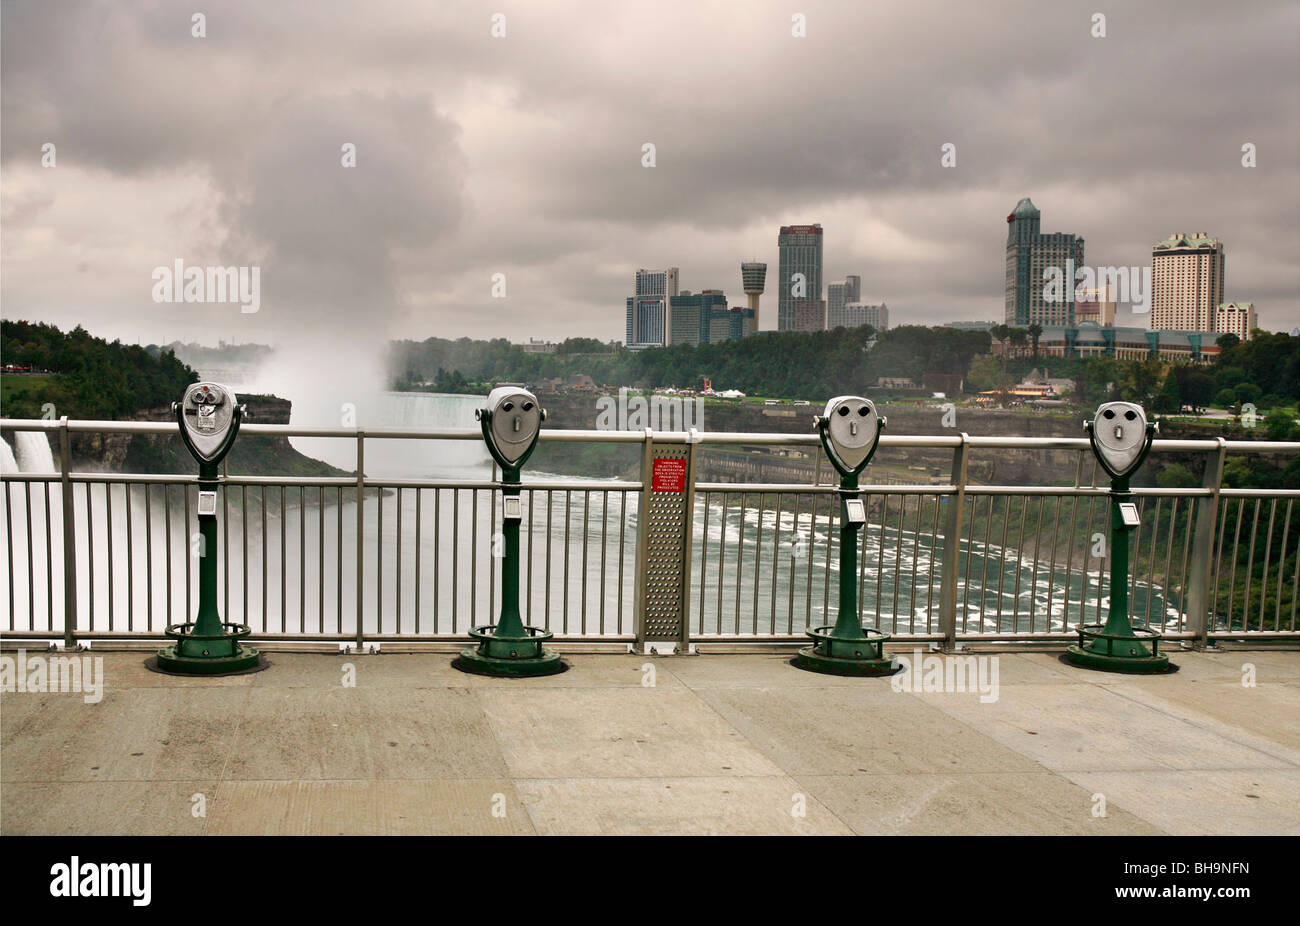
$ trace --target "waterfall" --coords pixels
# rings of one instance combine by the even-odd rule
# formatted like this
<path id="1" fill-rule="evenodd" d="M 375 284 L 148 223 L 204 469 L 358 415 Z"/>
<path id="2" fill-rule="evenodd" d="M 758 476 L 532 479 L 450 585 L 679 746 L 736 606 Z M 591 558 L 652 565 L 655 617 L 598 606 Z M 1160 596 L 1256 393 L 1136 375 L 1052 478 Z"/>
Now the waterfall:
<path id="1" fill-rule="evenodd" d="M 9 547 L 10 534 L 0 529 L 0 560 L 12 568 L 13 582 L 5 584 L 0 606 L 5 610 L 32 615 L 33 627 L 53 625 L 63 606 L 63 561 L 57 554 L 47 557 L 42 538 L 47 538 L 51 550 L 58 551 L 62 548 L 63 526 L 62 522 L 63 502 L 57 478 L 8 483 L 0 497 L 0 524 L 11 523 L 13 546 Z M 41 431 L 15 431 L 13 448 L 5 441 L 0 449 L 0 469 L 7 473 L 53 475 L 57 470 L 46 433 Z M 13 601 L 8 599 L 12 587 Z"/>
<path id="2" fill-rule="evenodd" d="M 15 453 L 18 470 L 27 473 L 53 473 L 57 471 L 47 436 L 43 431 L 15 431 Z"/>
<path id="3" fill-rule="evenodd" d="M 7 441 L 0 438 L 0 472 L 5 473 L 16 473 L 20 471 L 15 455 L 11 447 Z"/>

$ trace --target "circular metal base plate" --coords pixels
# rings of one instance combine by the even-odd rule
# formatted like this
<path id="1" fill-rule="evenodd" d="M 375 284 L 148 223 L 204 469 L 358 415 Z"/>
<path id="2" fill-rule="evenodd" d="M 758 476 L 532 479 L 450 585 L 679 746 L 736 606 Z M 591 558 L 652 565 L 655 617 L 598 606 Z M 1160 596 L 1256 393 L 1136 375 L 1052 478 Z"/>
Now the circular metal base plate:
<path id="1" fill-rule="evenodd" d="M 176 647 L 167 647 L 159 651 L 152 660 L 154 664 L 151 668 L 163 673 L 176 675 L 197 676 L 228 675 L 256 671 L 262 666 L 262 656 L 259 650 L 239 643 L 236 652 L 233 656 L 217 657 L 189 657 L 176 655 Z"/>
<path id="2" fill-rule="evenodd" d="M 893 675 L 902 667 L 892 658 L 872 659 L 868 658 L 858 659 L 829 656 L 818 653 L 815 647 L 805 647 L 791 660 L 791 664 L 801 669 L 826 674 L 861 677 L 884 676 Z"/>
<path id="3" fill-rule="evenodd" d="M 558 653 L 550 650 L 542 649 L 539 656 L 508 658 L 483 655 L 477 647 L 464 650 L 452 663 L 454 668 L 468 673 L 496 677 L 536 677 L 557 674 L 568 670 L 568 664 L 563 661 Z"/>
<path id="4" fill-rule="evenodd" d="M 1068 646 L 1063 658 L 1072 665 L 1093 670 L 1132 674 L 1157 674 L 1169 672 L 1177 668 L 1170 664 L 1168 656 L 1163 654 L 1141 657 L 1122 657 L 1099 654 L 1075 644 Z"/>

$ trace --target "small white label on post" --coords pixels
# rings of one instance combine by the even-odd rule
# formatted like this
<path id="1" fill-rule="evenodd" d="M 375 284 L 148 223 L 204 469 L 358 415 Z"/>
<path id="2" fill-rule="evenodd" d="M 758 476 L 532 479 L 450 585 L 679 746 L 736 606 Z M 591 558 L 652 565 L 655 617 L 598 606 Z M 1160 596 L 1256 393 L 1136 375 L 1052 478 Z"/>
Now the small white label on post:
<path id="1" fill-rule="evenodd" d="M 503 499 L 503 518 L 506 520 L 521 520 L 522 516 L 521 499 L 517 496 L 505 496 Z"/>
<path id="2" fill-rule="evenodd" d="M 214 491 L 200 491 L 198 495 L 197 514 L 202 515 L 216 515 L 216 501 L 217 493 Z"/>
<path id="3" fill-rule="evenodd" d="M 1139 518 L 1136 503 L 1120 503 L 1119 508 L 1123 525 L 1127 527 L 1135 527 L 1139 525 Z"/>

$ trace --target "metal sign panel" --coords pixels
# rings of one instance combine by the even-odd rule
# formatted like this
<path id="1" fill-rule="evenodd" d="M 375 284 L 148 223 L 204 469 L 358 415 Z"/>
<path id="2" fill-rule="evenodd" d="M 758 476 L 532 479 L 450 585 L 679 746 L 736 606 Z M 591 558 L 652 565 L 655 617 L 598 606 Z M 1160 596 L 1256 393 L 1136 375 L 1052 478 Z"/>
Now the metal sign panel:
<path id="1" fill-rule="evenodd" d="M 688 625 L 687 599 L 690 576 L 690 521 L 693 502 L 691 444 L 656 444 L 651 446 L 646 488 L 642 491 L 640 533 L 642 546 L 640 557 L 639 596 L 640 619 L 638 637 L 646 641 L 681 641 L 684 650 L 687 643 Z"/>

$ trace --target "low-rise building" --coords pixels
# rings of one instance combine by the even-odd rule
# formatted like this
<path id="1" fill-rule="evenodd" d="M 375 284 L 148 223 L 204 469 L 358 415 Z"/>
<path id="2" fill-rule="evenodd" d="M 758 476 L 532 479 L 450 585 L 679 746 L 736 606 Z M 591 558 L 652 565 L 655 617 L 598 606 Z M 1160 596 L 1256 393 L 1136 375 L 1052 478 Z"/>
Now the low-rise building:
<path id="1" fill-rule="evenodd" d="M 1211 362 L 1220 352 L 1216 341 L 1222 332 L 1159 330 L 1131 327 L 1099 326 L 1093 322 L 1070 327 L 1052 326 L 1044 328 L 1038 343 L 1038 353 L 1042 356 L 1079 357 L 1102 356 L 1133 360 L 1158 359 L 1169 361 Z"/>

